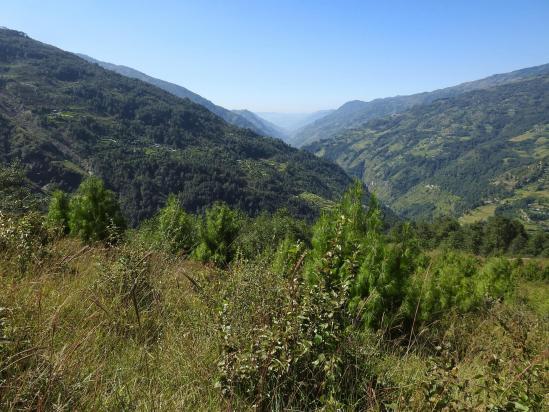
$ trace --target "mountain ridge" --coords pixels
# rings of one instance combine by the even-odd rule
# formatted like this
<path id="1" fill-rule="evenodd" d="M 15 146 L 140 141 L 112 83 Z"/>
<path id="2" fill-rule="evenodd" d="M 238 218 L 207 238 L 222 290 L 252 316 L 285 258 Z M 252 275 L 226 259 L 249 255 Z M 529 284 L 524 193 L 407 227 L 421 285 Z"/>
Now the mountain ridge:
<path id="1" fill-rule="evenodd" d="M 534 75 L 521 80 L 507 82 L 491 87 L 464 92 L 444 99 L 438 99 L 429 104 L 417 105 L 398 113 L 370 120 L 358 127 L 346 130 L 333 137 L 311 143 L 305 149 L 338 163 L 350 174 L 361 179 L 391 208 L 409 218 L 431 218 L 437 215 L 448 214 L 474 220 L 471 215 L 482 218 L 496 213 L 518 218 L 530 227 L 539 226 L 549 229 L 549 73 Z"/>
<path id="2" fill-rule="evenodd" d="M 232 111 L 220 106 L 182 86 L 148 75 L 140 71 L 124 65 L 119 65 L 98 60 L 92 57 L 79 53 L 74 53 L 79 57 L 91 63 L 97 64 L 105 69 L 110 70 L 122 75 L 149 83 L 166 91 L 180 98 L 187 98 L 194 102 L 206 108 L 232 125 L 243 128 L 248 128 L 260 135 L 281 138 L 286 136 L 278 132 L 276 135 L 270 133 L 276 131 L 268 126 L 256 121 L 254 122 L 241 115 L 236 111 Z"/>
<path id="3" fill-rule="evenodd" d="M 20 32 L 0 29 L 0 162 L 7 164 L 18 159 L 27 170 L 27 177 L 35 184 L 47 190 L 57 187 L 73 191 L 86 176 L 96 175 L 102 178 L 108 187 L 116 191 L 130 223 L 135 224 L 153 215 L 171 193 L 175 193 L 188 211 L 199 211 L 216 201 L 222 201 L 252 214 L 286 208 L 295 216 L 307 217 L 319 212 L 319 203 L 314 200 L 329 201 L 336 200 L 352 181 L 337 165 L 291 147 L 278 139 L 259 136 L 252 131 L 231 125 L 207 109 L 187 99 L 183 99 L 143 81 L 129 78 L 90 63 L 73 54 L 32 39 Z"/>
<path id="4" fill-rule="evenodd" d="M 347 129 L 355 128 L 372 119 L 394 114 L 418 105 L 431 103 L 438 99 L 451 97 L 469 91 L 488 88 L 542 74 L 549 73 L 549 64 L 543 64 L 506 73 L 495 74 L 482 79 L 466 82 L 456 85 L 428 92 L 423 92 L 410 95 L 399 95 L 391 97 L 380 98 L 369 101 L 353 100 L 345 103 L 332 113 L 306 126 L 296 133 L 290 142 L 294 146 L 299 147 L 304 146 L 315 141 L 330 138 Z"/>

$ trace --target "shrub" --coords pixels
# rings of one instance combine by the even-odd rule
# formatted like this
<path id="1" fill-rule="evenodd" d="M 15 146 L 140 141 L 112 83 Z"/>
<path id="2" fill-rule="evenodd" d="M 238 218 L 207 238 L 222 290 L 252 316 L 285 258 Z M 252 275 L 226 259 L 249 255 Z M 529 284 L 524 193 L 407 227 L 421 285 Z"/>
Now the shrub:
<path id="1" fill-rule="evenodd" d="M 244 258 L 251 259 L 257 259 L 259 255 L 268 254 L 273 254 L 281 242 L 288 239 L 294 242 L 298 241 L 309 242 L 310 238 L 309 230 L 306 223 L 290 216 L 286 210 L 279 210 L 273 214 L 263 213 L 256 217 L 251 219 L 246 219 L 236 240 L 237 248 Z"/>
<path id="2" fill-rule="evenodd" d="M 70 201 L 69 208 L 69 221 L 70 233 L 81 238 L 83 241 L 116 240 L 125 228 L 125 222 L 120 210 L 119 205 L 113 192 L 105 188 L 103 183 L 99 178 L 92 177 L 83 181 L 75 194 Z"/>
<path id="3" fill-rule="evenodd" d="M 48 253 L 45 247 L 49 240 L 49 234 L 43 224 L 43 218 L 39 213 L 33 212 L 20 216 L 7 216 L 0 212 L 0 252 L 8 256 L 15 256 L 16 270 L 20 273 L 24 273 L 32 264 L 37 263 Z M 12 263 L 8 258 L 5 262 Z"/>

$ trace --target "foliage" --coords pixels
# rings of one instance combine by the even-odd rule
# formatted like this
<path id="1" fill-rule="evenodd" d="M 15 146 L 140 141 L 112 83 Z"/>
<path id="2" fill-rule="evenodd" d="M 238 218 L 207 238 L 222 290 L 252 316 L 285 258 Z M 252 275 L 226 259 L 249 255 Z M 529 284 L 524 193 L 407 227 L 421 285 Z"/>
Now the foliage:
<path id="1" fill-rule="evenodd" d="M 339 207 L 321 217 L 313 229 L 312 249 L 306 270 L 307 279 L 313 284 L 324 278 L 328 285 L 336 285 L 352 277 L 352 299 L 349 303 L 356 312 L 356 316 L 368 326 L 379 327 L 382 319 L 389 325 L 397 313 L 403 300 L 408 279 L 417 269 L 421 260 L 417 246 L 413 238 L 407 234 L 397 243 L 389 244 L 381 231 L 380 209 L 373 197 L 368 212 L 364 210 L 362 203 L 363 191 L 358 183 L 344 195 Z M 335 255 L 340 256 L 330 268 L 325 266 L 326 256 Z"/>
<path id="2" fill-rule="evenodd" d="M 174 192 L 187 212 L 199 213 L 216 201 L 222 201 L 251 215 L 286 208 L 293 216 L 312 219 L 318 214 L 318 209 L 299 196 L 303 193 L 312 193 L 330 201 L 339 197 L 351 180 L 337 165 L 290 147 L 280 140 L 258 136 L 250 130 L 234 127 L 201 106 L 186 99 L 182 99 L 144 82 L 125 77 L 87 62 L 73 54 L 45 45 L 13 31 L 0 29 L 0 71 L 4 80 L 0 86 L 0 162 L 6 164 L 19 158 L 28 177 L 37 187 L 56 186 L 66 191 L 74 191 L 84 177 L 91 173 L 103 179 L 107 187 L 117 192 L 125 218 L 133 227 L 156 214 L 170 193 Z"/>
<path id="3" fill-rule="evenodd" d="M 48 213 L 46 219 L 47 224 L 54 229 L 59 230 L 63 234 L 67 234 L 69 231 L 69 196 L 64 192 L 60 190 L 57 190 L 52 193 L 48 209 Z"/>
<path id="4" fill-rule="evenodd" d="M 283 278 L 267 270 L 262 273 L 252 272 L 245 274 L 262 279 L 269 278 L 268 283 L 276 282 L 274 299 L 256 316 L 258 323 L 242 335 L 237 324 L 243 321 L 240 315 L 241 305 L 249 306 L 251 302 L 241 302 L 233 296 L 223 304 L 221 313 L 223 348 L 222 360 L 219 364 L 221 377 L 218 384 L 226 398 L 232 399 L 241 397 L 260 410 L 311 409 L 322 407 L 338 408 L 346 402 L 356 402 L 358 407 L 361 401 L 357 392 L 361 386 L 347 384 L 352 381 L 357 382 L 368 377 L 368 369 L 359 347 L 360 335 L 349 329 L 354 317 L 348 305 L 351 294 L 352 277 L 336 285 L 328 284 L 328 278 L 323 277 L 315 285 L 309 285 L 297 278 Z M 326 256 L 326 266 L 336 264 L 340 256 Z M 243 298 L 248 300 L 252 295 L 245 291 Z"/>
<path id="5" fill-rule="evenodd" d="M 272 214 L 264 212 L 254 218 L 246 219 L 243 223 L 236 242 L 236 246 L 240 254 L 247 259 L 256 259 L 262 255 L 272 255 L 275 251 L 280 243 L 284 241 L 293 242 L 301 241 L 306 243 L 310 243 L 310 231 L 309 227 L 305 221 L 293 218 L 284 208 Z"/>
<path id="6" fill-rule="evenodd" d="M 124 229 L 125 225 L 115 194 L 106 188 L 101 180 L 94 177 L 90 177 L 82 182 L 77 191 L 70 200 L 69 209 L 69 226 L 71 234 L 77 236 L 86 242 L 102 240 L 116 240 Z"/>
<path id="7" fill-rule="evenodd" d="M 547 201 L 548 152 L 549 120 L 547 108 L 549 103 L 549 72 L 546 65 L 541 73 L 534 71 L 531 75 L 487 89 L 474 90 L 433 100 L 428 98 L 429 93 L 415 96 L 420 100 L 426 99 L 428 104 L 413 104 L 397 107 L 389 106 L 382 117 L 366 118 L 361 122 L 343 121 L 333 125 L 344 129 L 324 140 L 314 142 L 305 149 L 338 163 L 352 176 L 359 178 L 375 190 L 380 199 L 399 214 L 407 218 L 431 218 L 444 214 L 459 216 L 477 207 L 492 205 L 498 214 L 504 213 L 540 228 L 547 228 L 549 217 L 549 205 Z M 539 199 L 522 205 L 516 199 Z M 384 105 L 382 99 L 365 105 Z"/>
<path id="8" fill-rule="evenodd" d="M 452 252 L 446 252 L 433 258 L 426 269 L 415 274 L 411 279 L 407 287 L 406 296 L 400 313 L 409 323 L 433 321 L 447 313 L 455 312 L 460 313 L 466 313 L 502 298 L 510 293 L 514 286 L 513 269 L 508 260 L 500 258 L 492 258 L 482 265 L 478 259 L 464 253 Z"/>
<path id="9" fill-rule="evenodd" d="M 297 240 L 305 227 L 284 214 L 246 218 L 222 203 L 206 211 L 198 238 L 217 268 L 180 257 L 158 247 L 159 215 L 106 250 L 101 244 L 84 245 L 74 237 L 50 237 L 44 226 L 44 216 L 34 213 L 0 219 L 0 273 L 4 287 L 0 289 L 0 410 L 100 410 L 205 408 L 209 410 L 480 410 L 543 409 L 547 376 L 547 262 L 542 259 L 484 258 L 446 249 L 422 253 L 411 226 L 404 225 L 385 236 L 375 201 L 366 209 L 359 184 L 349 190 L 333 211 L 327 211 L 314 227 L 312 242 Z M 190 218 L 172 197 L 162 213 L 169 229 Z M 22 270 L 18 269 L 23 250 L 31 251 L 23 260 Z M 212 238 L 218 242 L 205 249 L 204 244 Z"/>
<path id="10" fill-rule="evenodd" d="M 50 239 L 50 235 L 44 226 L 42 216 L 36 212 L 31 212 L 21 216 L 8 216 L 0 212 L 0 256 L 9 261 L 8 256 L 14 256 L 15 265 L 6 269 L 12 269 L 21 274 L 25 273 L 34 264 L 39 264 L 47 254 L 46 245 Z"/>
<path id="11" fill-rule="evenodd" d="M 39 199 L 26 177 L 23 168 L 17 161 L 8 165 L 4 165 L 0 164 L 0 211 L 6 214 L 23 214 L 36 208 L 39 206 Z"/>
<path id="12" fill-rule="evenodd" d="M 430 223 L 424 222 L 412 223 L 412 228 L 422 247 L 428 249 L 445 248 L 451 250 L 460 250 L 479 255 L 486 256 L 508 254 L 513 256 L 528 255 L 539 255 L 543 256 L 549 253 L 549 234 L 539 231 L 528 233 L 519 221 L 501 216 L 495 216 L 483 221 L 470 224 L 461 224 L 457 219 L 449 217 L 439 217 Z M 398 239 L 400 235 L 398 225 L 392 229 L 391 239 Z"/>
<path id="13" fill-rule="evenodd" d="M 199 243 L 194 253 L 197 258 L 204 262 L 213 262 L 214 264 L 222 266 L 228 264 L 235 257 L 236 249 L 235 241 L 240 229 L 241 216 L 238 212 L 229 208 L 226 204 L 220 203 L 216 203 L 211 208 L 207 209 L 199 233 Z"/>
<path id="14" fill-rule="evenodd" d="M 158 233 L 158 240 L 162 248 L 172 253 L 183 252 L 189 253 L 195 245 L 196 233 L 196 226 L 193 217 L 185 212 L 175 195 L 170 195 L 167 200 L 166 205 L 160 211 L 157 217 Z"/>

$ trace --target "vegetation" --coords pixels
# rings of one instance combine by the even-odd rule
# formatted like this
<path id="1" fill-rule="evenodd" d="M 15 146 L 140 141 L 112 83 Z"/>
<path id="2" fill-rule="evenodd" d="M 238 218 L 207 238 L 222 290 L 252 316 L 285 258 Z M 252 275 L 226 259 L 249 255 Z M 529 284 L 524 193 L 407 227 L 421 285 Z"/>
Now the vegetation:
<path id="1" fill-rule="evenodd" d="M 387 225 L 388 214 L 358 180 L 345 191 L 350 179 L 337 167 L 278 142 L 226 124 L 205 109 L 143 83 L 117 75 L 13 31 L 0 29 L 0 311 L 0 410 L 375 410 L 379 411 L 428 410 L 540 411 L 549 407 L 549 235 L 539 228 L 544 221 L 546 104 L 547 75 L 533 76 L 414 108 L 394 117 L 373 121 L 331 143 L 319 142 L 319 151 L 340 161 L 369 183 L 383 176 L 389 184 L 379 193 L 409 215 L 422 215 L 421 195 L 435 215 L 486 206 L 477 199 L 508 196 L 508 202 L 476 213 L 485 219 L 465 221 L 450 217 Z M 360 156 L 342 155 L 350 143 Z M 476 178 L 482 184 L 474 190 L 470 184 Z"/>
<path id="2" fill-rule="evenodd" d="M 356 100 L 348 102 L 324 117 L 300 129 L 289 142 L 296 147 L 302 147 L 321 140 L 334 138 L 348 130 L 360 128 L 370 120 L 383 118 L 392 115 L 403 112 L 415 106 L 429 105 L 437 100 L 451 98 L 475 90 L 481 90 L 522 80 L 530 79 L 539 75 L 545 75 L 549 73 L 549 64 L 527 68 L 507 73 L 494 75 L 480 80 L 463 83 L 458 85 L 433 91 L 404 96 L 399 96 L 377 99 L 367 102 Z"/>
<path id="3" fill-rule="evenodd" d="M 248 217 L 224 204 L 215 204 L 198 217 L 183 211 L 176 196 L 170 196 L 163 209 L 138 229 L 127 229 L 118 243 L 82 244 L 80 239 L 51 229 L 52 216 L 62 216 L 69 196 L 55 193 L 47 216 L 32 210 L 0 216 L 0 275 L 5 286 L 0 292 L 0 409 L 6 410 L 120 410 L 230 409 L 235 410 L 542 410 L 548 403 L 546 389 L 549 384 L 548 330 L 549 261 L 502 256 L 512 223 L 487 223 L 482 235 L 494 237 L 485 244 L 495 245 L 488 259 L 463 251 L 454 251 L 439 247 L 427 252 L 417 227 L 406 224 L 385 235 L 376 199 L 364 208 L 362 186 L 356 183 L 333 209 L 325 211 L 309 232 L 306 225 L 283 212 Z M 70 197 L 68 217 L 74 199 L 91 191 L 108 196 L 97 179 L 91 179 Z"/>
<path id="4" fill-rule="evenodd" d="M 444 249 L 465 251 L 476 255 L 489 256 L 505 254 L 515 256 L 534 256 L 549 257 L 549 234 L 541 230 L 528 232 L 519 221 L 500 216 L 496 216 L 471 224 L 460 223 L 457 219 L 449 217 L 442 217 L 434 219 L 431 223 L 425 221 L 411 223 L 408 227 L 414 234 L 424 249 Z M 403 224 L 392 227 L 390 236 L 396 240 L 403 236 Z"/>
<path id="5" fill-rule="evenodd" d="M 125 66 L 121 66 L 96 60 L 86 55 L 78 54 L 78 56 L 91 63 L 95 63 L 104 68 L 120 74 L 124 76 L 140 80 L 149 83 L 174 95 L 181 98 L 187 98 L 193 102 L 199 104 L 229 123 L 235 126 L 242 128 L 250 129 L 259 135 L 281 138 L 285 137 L 284 132 L 273 125 L 250 112 L 244 111 L 229 110 L 217 105 L 197 94 L 181 86 L 152 77 L 136 70 Z"/>
<path id="6" fill-rule="evenodd" d="M 72 54 L 35 41 L 21 33 L 0 28 L 0 164 L 8 164 L 18 159 L 25 170 L 25 175 L 32 184 L 32 192 L 61 190 L 72 191 L 90 174 L 102 178 L 106 187 L 117 192 L 124 216 L 132 227 L 154 215 L 164 205 L 169 194 L 174 193 L 187 211 L 200 212 L 216 201 L 222 201 L 233 207 L 254 215 L 264 211 L 273 212 L 284 207 L 294 216 L 313 218 L 319 214 L 318 206 L 301 197 L 301 193 L 311 193 L 322 199 L 334 200 L 341 195 L 351 180 L 338 166 L 288 146 L 279 140 L 260 137 L 251 131 L 232 126 L 201 106 L 171 94 L 141 81 L 125 77 L 90 63 Z"/>
<path id="7" fill-rule="evenodd" d="M 470 91 L 426 104 L 421 104 L 387 117 L 376 118 L 325 140 L 313 143 L 305 148 L 324 158 L 336 161 L 350 174 L 363 180 L 385 203 L 399 214 L 412 219 L 429 219 L 442 215 L 461 216 L 465 219 L 470 212 L 480 214 L 479 219 L 496 214 L 518 219 L 530 229 L 549 229 L 549 205 L 547 200 L 549 117 L 549 73 L 534 72 L 531 76 L 489 88 Z"/>

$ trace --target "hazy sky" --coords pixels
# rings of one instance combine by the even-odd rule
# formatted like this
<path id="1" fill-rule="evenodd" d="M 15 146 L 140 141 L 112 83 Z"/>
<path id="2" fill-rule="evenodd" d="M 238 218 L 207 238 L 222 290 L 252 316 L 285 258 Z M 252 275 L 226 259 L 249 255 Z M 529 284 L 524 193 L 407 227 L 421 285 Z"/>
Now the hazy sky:
<path id="1" fill-rule="evenodd" d="M 246 108 L 257 111 L 301 112 L 337 107 L 346 101 L 356 99 L 362 100 L 430 90 L 498 73 L 549 62 L 549 0 L 457 0 L 417 1 L 273 0 L 172 1 L 80 0 L 0 0 L 0 25 L 24 31 L 32 37 L 70 51 L 85 53 L 95 58 L 132 67 L 153 76 L 179 84 L 227 108 Z"/>

